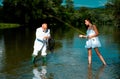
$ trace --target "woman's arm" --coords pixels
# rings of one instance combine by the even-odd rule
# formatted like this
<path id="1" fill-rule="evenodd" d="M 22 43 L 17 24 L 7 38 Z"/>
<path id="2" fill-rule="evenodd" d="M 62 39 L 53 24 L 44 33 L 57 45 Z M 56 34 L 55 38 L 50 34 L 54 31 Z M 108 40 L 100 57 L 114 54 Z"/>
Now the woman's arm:
<path id="1" fill-rule="evenodd" d="M 93 30 L 95 31 L 95 35 L 92 35 L 95 37 L 99 35 L 99 33 L 97 28 L 94 24 L 93 26 Z"/>

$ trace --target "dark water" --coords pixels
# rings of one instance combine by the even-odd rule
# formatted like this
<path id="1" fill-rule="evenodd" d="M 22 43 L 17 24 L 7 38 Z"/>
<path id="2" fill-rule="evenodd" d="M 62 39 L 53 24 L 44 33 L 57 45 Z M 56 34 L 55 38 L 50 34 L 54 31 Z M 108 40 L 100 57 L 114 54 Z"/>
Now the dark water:
<path id="1" fill-rule="evenodd" d="M 19 29 L 14 29 L 0 30 L 0 79 L 120 79 L 120 42 L 119 38 L 120 34 L 119 30 L 116 30 L 110 27 L 104 27 L 100 28 L 100 40 L 102 44 L 102 46 L 100 49 L 101 53 L 106 61 L 108 65 L 107 66 L 103 66 L 101 61 L 99 59 L 93 49 L 92 60 L 92 66 L 88 66 L 87 57 L 87 51 L 84 47 L 86 39 L 81 39 L 78 37 L 78 33 L 75 32 L 77 31 L 69 30 L 63 31 L 63 29 L 59 29 L 55 31 L 51 34 L 54 36 L 55 42 L 55 48 L 54 52 L 52 52 L 48 51 L 47 59 L 47 63 L 43 63 L 40 56 L 38 58 L 35 66 L 34 67 L 32 63 L 31 65 L 31 56 L 33 49 L 33 45 L 35 37 L 35 30 L 24 29 L 18 28 Z"/>

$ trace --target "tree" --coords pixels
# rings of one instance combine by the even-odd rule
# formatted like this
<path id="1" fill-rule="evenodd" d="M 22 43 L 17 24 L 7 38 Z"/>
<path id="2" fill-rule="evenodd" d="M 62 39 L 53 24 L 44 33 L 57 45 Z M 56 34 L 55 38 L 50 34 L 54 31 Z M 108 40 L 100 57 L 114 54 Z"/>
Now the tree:
<path id="1" fill-rule="evenodd" d="M 73 12 L 74 10 L 74 5 L 72 4 L 74 4 L 73 0 L 66 0 L 66 6 L 65 6 L 68 12 Z"/>
<path id="2" fill-rule="evenodd" d="M 113 10 L 113 14 L 115 22 L 115 23 L 119 28 L 120 26 L 120 0 L 108 0 L 110 4 L 109 6 L 111 7 L 111 5 L 113 9 L 111 10 Z"/>
<path id="3" fill-rule="evenodd" d="M 22 24 L 31 24 L 29 25 L 35 24 L 39 24 L 41 22 L 42 24 L 42 21 L 47 20 L 45 19 L 49 18 L 49 14 L 52 14 L 59 13 L 59 9 L 58 11 L 60 5 L 62 1 L 63 0 L 56 0 L 58 1 L 54 0 L 4 0 L 3 2 L 4 18 L 4 22 L 16 22 Z"/>

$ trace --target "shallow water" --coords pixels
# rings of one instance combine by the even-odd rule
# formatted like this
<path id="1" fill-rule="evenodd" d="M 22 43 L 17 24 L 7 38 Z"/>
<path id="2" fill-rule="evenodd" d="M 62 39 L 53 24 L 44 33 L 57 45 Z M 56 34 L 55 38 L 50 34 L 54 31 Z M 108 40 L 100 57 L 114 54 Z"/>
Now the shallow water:
<path id="1" fill-rule="evenodd" d="M 33 49 L 33 45 L 35 37 L 35 30 L 24 29 L 18 28 L 19 29 L 14 29 L 0 30 L 0 79 L 120 79 L 120 68 L 119 70 L 120 64 L 120 42 L 119 38 L 120 32 L 111 28 L 108 28 L 110 29 L 104 27 L 104 31 L 103 28 L 98 30 L 100 30 L 100 40 L 103 46 L 99 49 L 100 51 L 107 63 L 107 66 L 103 66 L 102 63 L 97 56 L 93 49 L 92 60 L 92 65 L 88 67 L 87 55 L 87 51 L 84 47 L 85 43 L 86 40 L 78 37 L 78 33 L 77 33 L 71 29 L 72 30 L 64 31 L 64 32 L 60 30 L 56 31 L 55 30 L 53 35 L 55 40 L 55 48 L 54 52 L 52 52 L 48 51 L 47 60 L 47 62 L 43 63 L 41 58 L 40 56 L 38 57 L 35 65 L 34 66 L 31 62 L 31 56 Z"/>

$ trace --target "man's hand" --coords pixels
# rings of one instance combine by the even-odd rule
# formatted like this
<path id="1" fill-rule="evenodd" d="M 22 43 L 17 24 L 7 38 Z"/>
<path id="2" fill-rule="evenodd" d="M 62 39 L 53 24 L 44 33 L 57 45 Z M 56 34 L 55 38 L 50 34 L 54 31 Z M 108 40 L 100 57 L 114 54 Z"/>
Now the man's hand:
<path id="1" fill-rule="evenodd" d="M 45 36 L 44 39 L 48 39 L 49 37 L 50 36 Z"/>

